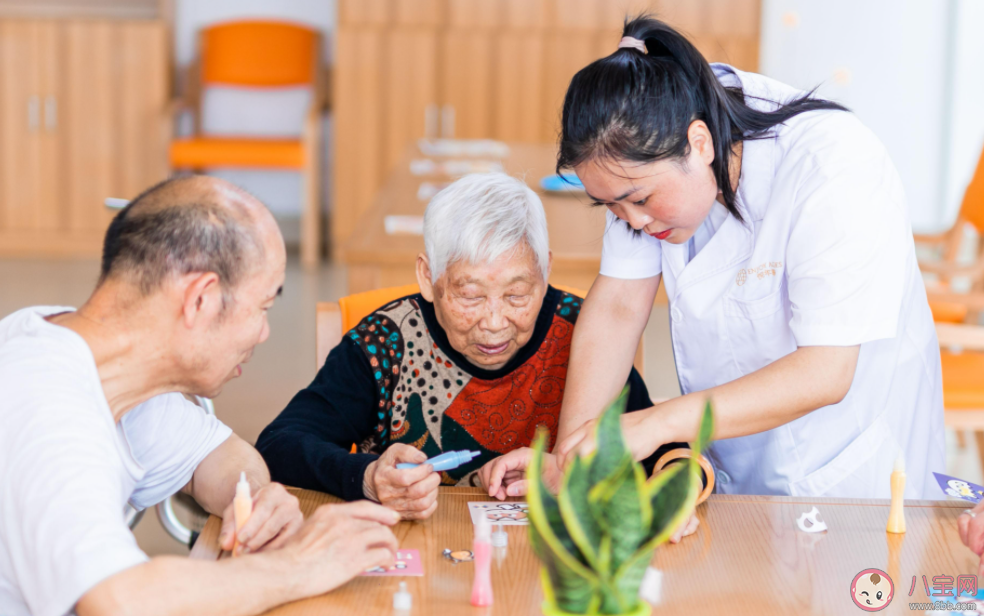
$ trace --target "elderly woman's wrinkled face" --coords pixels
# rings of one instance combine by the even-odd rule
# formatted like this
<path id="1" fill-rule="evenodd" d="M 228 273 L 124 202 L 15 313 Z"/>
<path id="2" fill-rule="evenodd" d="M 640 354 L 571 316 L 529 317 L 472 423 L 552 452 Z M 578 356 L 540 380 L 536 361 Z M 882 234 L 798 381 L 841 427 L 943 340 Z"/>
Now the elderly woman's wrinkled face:
<path id="1" fill-rule="evenodd" d="M 460 261 L 449 264 L 445 272 L 433 286 L 433 301 L 437 319 L 445 331 L 451 346 L 476 366 L 492 370 L 503 367 L 531 338 L 546 291 L 547 285 L 530 249 L 519 249 L 507 253 L 491 263 L 478 265 Z"/>

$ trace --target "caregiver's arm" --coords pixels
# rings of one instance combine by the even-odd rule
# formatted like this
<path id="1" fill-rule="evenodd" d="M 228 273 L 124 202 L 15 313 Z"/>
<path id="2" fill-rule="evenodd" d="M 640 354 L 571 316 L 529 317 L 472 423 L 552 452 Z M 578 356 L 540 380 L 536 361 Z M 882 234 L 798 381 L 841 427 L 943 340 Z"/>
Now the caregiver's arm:
<path id="1" fill-rule="evenodd" d="M 802 347 L 757 371 L 723 385 L 675 398 L 646 410 L 623 415 L 622 424 L 628 443 L 636 459 L 643 459 L 665 442 L 695 440 L 705 401 L 712 398 L 714 406 L 714 439 L 727 439 L 758 433 L 783 425 L 819 408 L 840 402 L 847 394 L 852 384 L 860 348 L 856 345 L 844 347 L 822 346 Z M 593 435 L 594 422 L 590 421 L 579 427 L 556 448 L 555 453 L 563 457 L 574 450 L 589 451 L 594 448 Z"/>
<path id="2" fill-rule="evenodd" d="M 596 418 L 624 386 L 630 371 L 638 344 L 650 316 L 661 276 L 642 279 L 621 279 L 598 275 L 583 303 L 574 332 L 561 414 L 559 419 L 558 444 L 586 421 Z"/>

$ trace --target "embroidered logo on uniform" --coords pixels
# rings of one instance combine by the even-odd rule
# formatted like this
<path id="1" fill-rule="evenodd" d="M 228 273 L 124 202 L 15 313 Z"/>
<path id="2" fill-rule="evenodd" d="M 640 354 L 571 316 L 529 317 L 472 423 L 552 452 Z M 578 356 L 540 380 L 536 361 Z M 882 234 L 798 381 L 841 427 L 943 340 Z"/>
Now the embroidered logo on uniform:
<path id="1" fill-rule="evenodd" d="M 736 278 L 736 286 L 743 286 L 748 279 L 756 279 L 761 280 L 767 277 L 776 276 L 778 271 L 782 269 L 783 265 L 782 261 L 772 261 L 761 264 L 754 268 L 740 269 Z"/>

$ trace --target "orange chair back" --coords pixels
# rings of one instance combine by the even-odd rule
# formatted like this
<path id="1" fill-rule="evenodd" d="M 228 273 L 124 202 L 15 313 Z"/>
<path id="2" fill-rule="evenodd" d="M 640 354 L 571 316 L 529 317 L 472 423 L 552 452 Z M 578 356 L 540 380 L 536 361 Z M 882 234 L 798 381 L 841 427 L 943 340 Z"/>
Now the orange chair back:
<path id="1" fill-rule="evenodd" d="M 218 84 L 257 87 L 286 87 L 315 83 L 320 40 L 318 32 L 306 27 L 289 23 L 268 21 L 236 21 L 208 27 L 202 34 L 201 44 L 202 84 Z"/>
<path id="2" fill-rule="evenodd" d="M 960 211 L 960 217 L 974 226 L 979 234 L 984 234 L 984 151 L 982 151 L 981 157 L 978 162 L 975 172 L 965 192 Z"/>
<path id="3" fill-rule="evenodd" d="M 379 308 L 399 298 L 419 292 L 419 286 L 415 284 L 385 288 L 351 295 L 340 298 L 338 302 L 341 314 L 341 329 L 344 334 L 354 327 L 364 318 Z"/>

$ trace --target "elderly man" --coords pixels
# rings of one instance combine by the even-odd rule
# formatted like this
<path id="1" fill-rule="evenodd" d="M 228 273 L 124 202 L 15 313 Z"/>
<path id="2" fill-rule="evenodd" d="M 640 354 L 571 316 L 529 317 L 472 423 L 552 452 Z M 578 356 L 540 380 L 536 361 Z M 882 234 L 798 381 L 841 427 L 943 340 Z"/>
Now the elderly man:
<path id="1" fill-rule="evenodd" d="M 273 217 L 259 202 L 227 183 L 205 178 L 171 180 L 148 190 L 117 215 L 106 234 L 100 281 L 82 308 L 26 307 L 0 321 L 0 590 L 0 614 L 8 616 L 80 614 L 255 614 L 283 602 L 329 591 L 369 567 L 390 562 L 397 544 L 388 526 L 399 519 L 394 512 L 369 502 L 322 509 L 304 524 L 296 499 L 269 479 L 268 470 L 257 452 L 220 422 L 186 400 L 182 394 L 217 395 L 226 382 L 240 375 L 255 346 L 268 337 L 267 312 L 282 289 L 286 253 Z M 180 489 L 192 495 L 207 511 L 224 516 L 221 543 L 228 550 L 236 537 L 231 511 L 234 487 L 242 470 L 254 489 L 253 515 L 237 535 L 245 557 L 209 563 L 174 557 L 146 558 L 122 518 L 124 504 L 148 507 Z"/>
<path id="2" fill-rule="evenodd" d="M 423 519 L 435 511 L 438 485 L 481 485 L 500 499 L 523 494 L 522 464 L 538 426 L 545 426 L 554 440 L 566 378 L 571 337 L 582 299 L 547 285 L 551 264 L 545 214 L 538 197 L 523 182 L 500 173 L 465 176 L 438 194 L 428 205 L 424 219 L 425 252 L 418 255 L 416 272 L 421 292 L 380 307 L 345 336 L 313 380 L 262 433 L 256 444 L 276 479 L 291 485 L 326 491 L 349 500 L 369 498 L 399 511 L 405 519 Z M 437 474 L 427 465 L 401 470 L 395 464 L 424 462 L 427 458 L 452 450 L 478 450 L 482 455 L 462 467 Z M 635 370 L 631 371 L 629 411 L 651 405 L 644 381 Z M 495 465 L 489 462 L 511 451 L 515 463 Z M 650 465 L 670 448 L 686 446 L 672 443 L 653 454 Z M 349 454 L 353 442 L 359 444 L 359 453 Z"/>

